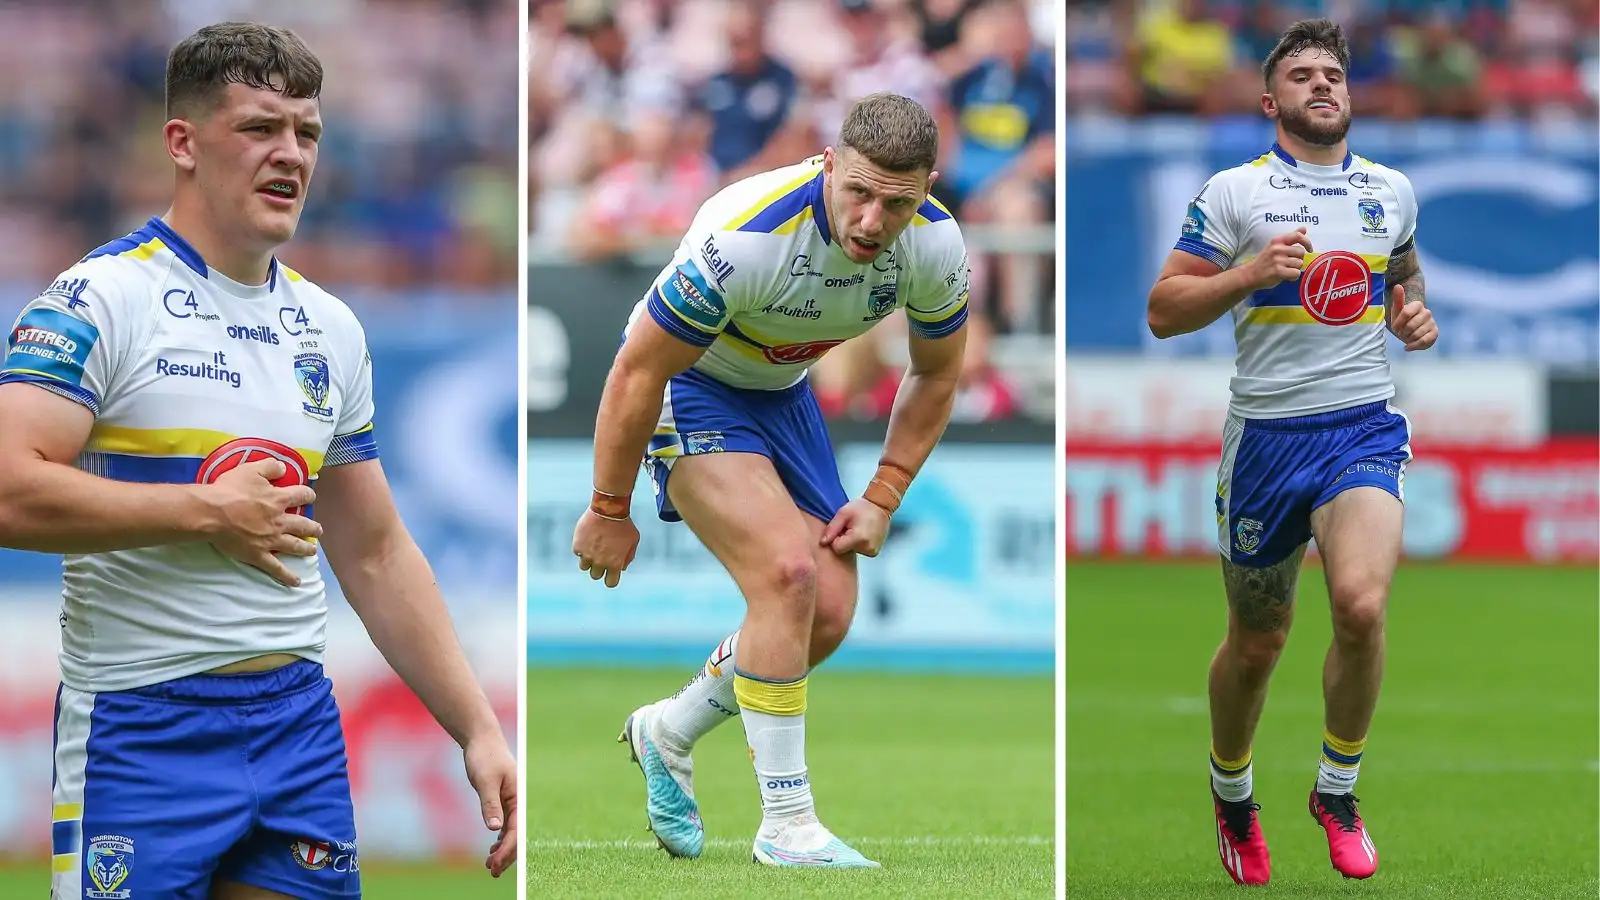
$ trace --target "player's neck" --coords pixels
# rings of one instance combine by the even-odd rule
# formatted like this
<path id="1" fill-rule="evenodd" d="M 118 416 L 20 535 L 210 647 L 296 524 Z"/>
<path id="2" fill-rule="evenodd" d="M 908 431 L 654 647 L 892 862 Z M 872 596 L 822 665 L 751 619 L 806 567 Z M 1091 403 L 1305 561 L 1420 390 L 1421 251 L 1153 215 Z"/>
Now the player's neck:
<path id="1" fill-rule="evenodd" d="M 269 279 L 272 256 L 270 251 L 245 251 L 229 248 L 216 229 L 209 226 L 204 217 L 176 201 L 162 218 L 169 228 L 184 239 L 209 268 L 234 281 L 247 286 L 264 286 Z"/>
<path id="2" fill-rule="evenodd" d="M 1332 145 L 1315 145 L 1298 139 L 1288 134 L 1280 127 L 1277 133 L 1277 144 L 1297 162 L 1313 165 L 1332 166 L 1341 166 L 1349 153 L 1346 139 Z"/>

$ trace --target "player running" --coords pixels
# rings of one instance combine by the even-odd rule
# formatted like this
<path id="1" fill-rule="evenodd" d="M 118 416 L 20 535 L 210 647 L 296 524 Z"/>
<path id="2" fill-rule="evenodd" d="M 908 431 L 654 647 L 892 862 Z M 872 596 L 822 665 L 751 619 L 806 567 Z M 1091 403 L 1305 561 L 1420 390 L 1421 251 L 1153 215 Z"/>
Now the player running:
<path id="1" fill-rule="evenodd" d="M 742 628 L 723 641 L 680 693 L 634 711 L 622 732 L 645 776 L 648 820 L 661 846 L 674 856 L 697 857 L 703 849 L 703 828 L 693 794 L 690 749 L 728 717 L 741 714 L 760 790 L 763 818 L 752 847 L 755 861 L 774 866 L 877 867 L 818 821 L 804 756 L 807 673 L 838 649 L 851 624 L 857 599 L 856 555 L 876 556 L 900 501 L 947 425 L 965 344 L 969 273 L 963 239 L 954 218 L 927 194 L 933 181 L 939 130 L 927 110 L 905 97 L 880 92 L 854 104 L 840 129 L 838 146 L 798 165 L 760 174 L 727 187 L 703 204 L 674 257 L 630 316 L 625 340 L 610 373 L 597 417 L 594 498 L 574 531 L 579 567 L 614 588 L 634 555 L 640 535 L 629 517 L 635 466 L 643 455 L 661 520 L 683 521 L 727 569 L 748 603 Z M 891 415 L 880 465 L 861 498 L 848 498 L 806 370 L 829 349 L 863 333 L 902 307 L 908 315 L 910 364 Z"/>
<path id="2" fill-rule="evenodd" d="M 348 898 L 360 896 L 359 859 L 339 713 L 322 666 L 327 608 L 316 556 L 319 539 L 348 599 L 382 653 L 460 746 L 488 828 L 500 832 L 485 863 L 497 877 L 516 858 L 516 769 L 500 726 L 464 657 L 427 563 L 396 513 L 374 440 L 371 371 L 363 329 L 346 305 L 277 261 L 273 250 L 293 237 L 317 160 L 322 64 L 293 33 L 252 23 L 206 26 L 176 46 L 167 62 L 165 146 L 176 170 L 173 203 L 165 215 L 89 254 L 25 308 L 10 337 L 0 380 L 0 538 L 8 547 L 64 554 L 61 668 L 54 737 L 53 898 Z"/>
<path id="3" fill-rule="evenodd" d="M 1217 491 L 1218 539 L 1229 611 L 1228 631 L 1210 667 L 1211 773 L 1220 859 L 1235 883 L 1264 884 L 1270 876 L 1269 856 L 1252 793 L 1251 743 L 1274 668 L 1287 637 L 1300 567 L 1308 539 L 1316 539 L 1330 596 L 1334 635 L 1324 668 L 1325 734 L 1309 811 L 1326 832 L 1333 866 L 1346 877 L 1367 878 L 1377 870 L 1378 856 L 1352 794 L 1379 691 L 1383 661 L 1385 608 L 1402 541 L 1404 468 L 1411 459 L 1409 423 L 1388 401 L 1394 394 L 1385 347 L 1385 325 L 1411 351 L 1433 347 L 1439 332 L 1428 309 L 1415 246 L 1417 204 L 1411 184 L 1401 173 L 1350 154 L 1345 144 L 1352 111 L 1345 75 L 1350 53 L 1341 28 L 1327 19 L 1294 23 L 1264 62 L 1263 112 L 1276 123 L 1277 143 L 1258 160 L 1214 175 L 1190 206 L 1180 237 L 1149 297 L 1149 326 L 1158 339 L 1199 330 L 1231 310 L 1239 349 Z"/>

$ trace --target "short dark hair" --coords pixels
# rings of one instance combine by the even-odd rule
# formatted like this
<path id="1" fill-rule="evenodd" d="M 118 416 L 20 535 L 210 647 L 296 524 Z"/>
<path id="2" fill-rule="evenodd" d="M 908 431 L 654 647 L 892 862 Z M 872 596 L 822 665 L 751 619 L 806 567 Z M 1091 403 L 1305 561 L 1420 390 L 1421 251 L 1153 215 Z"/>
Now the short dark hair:
<path id="1" fill-rule="evenodd" d="M 205 26 L 175 46 L 169 56 L 166 74 L 166 108 L 168 118 L 190 117 L 208 111 L 219 99 L 224 88 L 231 83 L 278 92 L 290 98 L 313 99 L 319 97 L 323 76 L 323 65 L 297 35 L 286 29 L 253 23 L 222 23 Z"/>
<path id="2" fill-rule="evenodd" d="M 1341 25 L 1329 19 L 1323 18 L 1297 21 L 1290 26 L 1263 63 L 1262 70 L 1263 79 L 1269 91 L 1272 86 L 1272 78 L 1279 63 L 1286 57 L 1293 56 L 1312 48 L 1320 49 L 1335 57 L 1343 69 L 1348 69 L 1350 57 L 1349 45 Z"/>
<path id="3" fill-rule="evenodd" d="M 857 151 L 873 164 L 891 172 L 931 171 L 936 164 L 939 140 L 938 126 L 929 111 L 916 101 L 894 93 L 880 92 L 863 97 L 850 108 L 840 129 L 838 145 Z"/>

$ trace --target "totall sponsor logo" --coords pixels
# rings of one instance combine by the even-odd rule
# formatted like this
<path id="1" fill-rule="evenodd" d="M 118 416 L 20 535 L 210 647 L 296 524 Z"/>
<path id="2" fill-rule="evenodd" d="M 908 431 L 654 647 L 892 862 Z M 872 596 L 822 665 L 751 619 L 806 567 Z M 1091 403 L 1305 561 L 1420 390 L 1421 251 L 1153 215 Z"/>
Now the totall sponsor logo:
<path id="1" fill-rule="evenodd" d="M 217 448 L 203 460 L 196 477 L 196 484 L 213 484 L 219 477 L 241 465 L 269 459 L 277 459 L 284 463 L 285 473 L 272 483 L 279 487 L 291 487 L 309 484 L 309 467 L 300 453 L 293 448 L 274 441 L 258 438 L 240 438 L 228 442 Z M 303 514 L 303 508 L 295 508 L 287 511 L 296 515 Z"/>
<path id="2" fill-rule="evenodd" d="M 768 361 L 777 364 L 792 364 L 809 362 L 819 358 L 834 347 L 844 343 L 842 339 L 792 344 L 763 348 L 763 354 Z"/>
<path id="3" fill-rule="evenodd" d="M 1342 249 L 1324 253 L 1314 258 L 1301 274 L 1299 281 L 1300 302 L 1315 321 L 1334 326 L 1348 325 L 1359 320 L 1367 309 L 1370 291 L 1371 269 L 1360 255 Z"/>

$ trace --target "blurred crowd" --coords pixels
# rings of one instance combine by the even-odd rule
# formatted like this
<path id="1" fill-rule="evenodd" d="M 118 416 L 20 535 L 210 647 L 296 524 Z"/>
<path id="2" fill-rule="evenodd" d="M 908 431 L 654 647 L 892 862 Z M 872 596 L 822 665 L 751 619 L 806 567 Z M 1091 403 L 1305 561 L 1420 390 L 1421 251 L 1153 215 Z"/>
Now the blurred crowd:
<path id="1" fill-rule="evenodd" d="M 0 282 L 42 282 L 102 243 L 120 236 L 168 208 L 172 176 L 161 138 L 165 63 L 172 45 L 205 24 L 220 21 L 255 21 L 292 28 L 322 60 L 325 70 L 322 110 L 326 130 L 299 234 L 280 256 L 320 284 L 393 290 L 503 286 L 517 282 L 518 0 L 8 0 L 0 9 L 0 139 Z"/>
<path id="2" fill-rule="evenodd" d="M 756 172 L 795 163 L 834 143 L 849 104 L 877 90 L 913 97 L 931 110 L 940 123 L 941 145 L 935 194 L 970 232 L 985 226 L 1046 229 L 1054 222 L 1057 105 L 1054 54 L 1061 7 L 1050 0 L 533 0 L 530 16 L 529 164 L 532 247 L 552 257 L 592 261 L 643 256 L 658 266 L 671 252 L 701 203 L 722 186 Z M 1017 412 L 1017 390 L 991 361 L 987 348 L 991 332 L 1051 333 L 1054 260 L 1046 253 L 972 253 L 974 329 L 957 417 L 973 420 L 1004 418 Z M 885 416 L 900 375 L 888 342 L 904 343 L 895 323 L 832 351 L 814 371 L 813 383 L 828 413 L 871 418 Z"/>
<path id="3" fill-rule="evenodd" d="M 1351 46 L 1350 82 L 1357 117 L 1478 119 L 1491 118 L 1594 120 L 1600 95 L 1600 0 L 1148 0 L 1068 1 L 1066 55 L 1067 113 L 1097 112 L 1130 115 L 1165 113 L 1214 116 L 1259 114 L 1260 66 L 1287 24 L 1299 18 L 1326 16 L 1343 23 Z"/>

